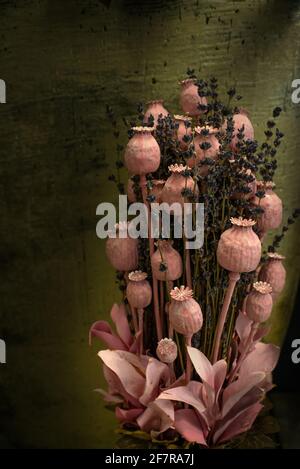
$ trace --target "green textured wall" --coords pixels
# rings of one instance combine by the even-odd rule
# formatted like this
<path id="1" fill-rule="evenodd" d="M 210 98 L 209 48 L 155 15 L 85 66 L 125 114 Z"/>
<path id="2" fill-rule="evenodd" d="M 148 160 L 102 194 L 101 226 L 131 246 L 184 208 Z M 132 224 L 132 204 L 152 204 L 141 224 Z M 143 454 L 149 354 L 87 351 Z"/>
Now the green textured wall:
<path id="1" fill-rule="evenodd" d="M 11 2 L 0 0 L 0 77 L 7 83 L 7 104 L 0 105 L 1 209 L 0 250 L 1 271 L 0 288 L 0 336 L 7 342 L 7 363 L 0 368 L 0 446 L 25 447 L 108 447 L 113 444 L 114 416 L 104 409 L 100 396 L 91 391 L 102 384 L 96 344 L 89 350 L 86 339 L 89 325 L 98 318 L 107 316 L 111 303 L 119 298 L 113 274 L 104 257 L 103 243 L 95 237 L 95 208 L 100 201 L 117 199 L 106 177 L 111 171 L 115 143 L 105 120 L 105 105 L 110 104 L 119 115 L 134 114 L 136 101 L 164 97 L 169 110 L 178 111 L 177 84 L 188 66 L 198 68 L 204 77 L 215 74 L 226 87 L 236 84 L 252 117 L 257 137 L 262 137 L 262 124 L 277 104 L 284 108 L 280 124 L 286 137 L 280 152 L 280 166 L 277 178 L 278 192 L 285 202 L 285 212 L 299 204 L 299 178 L 298 162 L 300 105 L 291 104 L 291 81 L 300 77 L 299 51 L 300 41 L 300 4 L 296 1 L 247 0 L 243 1 L 163 1 L 31 0 Z M 298 234 L 295 228 L 285 240 L 282 251 L 287 255 L 288 281 L 285 291 L 274 313 L 272 339 L 280 343 L 288 322 L 299 277 L 299 249 Z"/>

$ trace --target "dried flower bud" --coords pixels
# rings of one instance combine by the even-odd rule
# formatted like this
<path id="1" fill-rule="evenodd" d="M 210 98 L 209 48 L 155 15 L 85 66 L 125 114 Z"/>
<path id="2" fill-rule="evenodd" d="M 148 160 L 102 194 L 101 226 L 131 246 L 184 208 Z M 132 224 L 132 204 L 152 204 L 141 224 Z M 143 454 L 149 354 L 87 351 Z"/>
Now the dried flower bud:
<path id="1" fill-rule="evenodd" d="M 198 88 L 193 78 L 188 78 L 190 79 L 183 80 L 181 83 L 180 104 L 183 111 L 191 116 L 199 116 L 204 111 L 201 111 L 200 105 L 207 106 L 207 101 L 205 97 L 200 97 L 198 92 Z"/>
<path id="2" fill-rule="evenodd" d="M 187 116 L 178 115 L 174 115 L 175 120 L 178 125 L 177 132 L 177 138 L 179 142 L 181 150 L 186 150 L 189 146 L 186 140 L 190 140 L 192 136 L 192 129 L 190 123 L 191 125 L 192 118 Z"/>
<path id="3" fill-rule="evenodd" d="M 143 175 L 156 171 L 160 164 L 160 149 L 158 143 L 152 135 L 153 128 L 145 127 L 133 127 L 134 134 L 127 144 L 125 152 L 125 164 L 130 174 Z"/>
<path id="4" fill-rule="evenodd" d="M 253 284 L 253 290 L 249 294 L 246 299 L 246 311 L 248 318 L 257 323 L 265 322 L 269 318 L 271 314 L 273 303 L 271 294 L 272 290 L 271 285 L 265 282 L 258 281 Z"/>
<path id="5" fill-rule="evenodd" d="M 193 291 L 187 287 L 181 286 L 180 288 L 176 287 L 170 291 L 171 301 L 169 311 L 169 319 L 172 326 L 176 331 L 186 336 L 191 336 L 202 328 L 203 322 L 203 317 L 200 305 L 193 299 Z"/>
<path id="6" fill-rule="evenodd" d="M 204 127 L 195 127 L 195 135 L 194 141 L 196 157 L 191 157 L 187 162 L 190 167 L 197 165 L 206 158 L 209 158 L 213 160 L 216 160 L 218 156 L 220 144 L 216 136 L 218 129 L 208 126 Z M 207 175 L 209 170 L 208 165 L 199 165 L 199 174 L 203 176 Z"/>
<path id="7" fill-rule="evenodd" d="M 147 103 L 148 107 L 145 113 L 144 118 L 144 122 L 146 126 L 148 124 L 148 120 L 152 115 L 153 117 L 154 128 L 156 128 L 158 122 L 158 118 L 167 116 L 169 113 L 165 108 L 163 105 L 163 100 L 152 100 Z"/>
<path id="8" fill-rule="evenodd" d="M 159 340 L 156 350 L 156 353 L 159 360 L 163 362 L 168 364 L 172 363 L 176 360 L 177 356 L 177 345 L 172 339 L 166 338 Z"/>
<path id="9" fill-rule="evenodd" d="M 273 303 L 278 297 L 284 288 L 286 277 L 286 271 L 284 267 L 282 262 L 286 257 L 279 255 L 281 254 L 269 252 L 268 255 L 268 259 L 261 269 L 259 275 L 259 280 L 267 282 L 271 285 L 272 289 L 272 295 Z"/>
<path id="10" fill-rule="evenodd" d="M 186 173 L 190 168 L 187 166 L 175 164 L 168 167 L 171 173 L 164 186 L 161 193 L 161 201 L 171 205 L 174 203 L 179 203 L 182 207 L 184 202 L 184 197 L 182 193 L 185 189 L 189 189 L 196 194 L 198 193 L 198 188 L 191 176 L 187 176 Z M 175 209 L 175 214 L 177 214 Z"/>
<path id="11" fill-rule="evenodd" d="M 121 271 L 129 271 L 137 268 L 138 264 L 138 240 L 130 237 L 129 231 L 127 223 L 121 223 L 116 225 L 116 237 L 107 237 L 106 244 L 105 248 L 107 257 L 111 264 L 116 270 Z"/>
<path id="12" fill-rule="evenodd" d="M 283 211 L 282 202 L 281 200 L 274 191 L 273 193 L 274 183 L 270 182 L 265 183 L 258 181 L 257 185 L 259 189 L 263 188 L 265 191 L 265 196 L 261 199 L 257 197 L 253 198 L 253 203 L 263 209 L 263 213 L 258 220 L 258 227 L 264 234 L 269 230 L 278 228 L 282 222 Z"/>
<path id="13" fill-rule="evenodd" d="M 128 274 L 128 279 L 129 279 L 126 290 L 126 294 L 128 301 L 132 307 L 139 309 L 145 308 L 151 303 L 152 297 L 152 291 L 151 287 L 149 283 L 146 279 L 148 275 L 144 272 L 140 271 L 133 271 Z"/>
<path id="14" fill-rule="evenodd" d="M 151 263 L 152 271 L 154 276 L 157 280 L 166 281 L 173 281 L 179 279 L 182 275 L 183 266 L 181 257 L 179 253 L 172 246 L 171 242 L 167 240 L 158 240 L 157 244 L 158 246 L 157 250 L 153 254 L 151 258 Z M 162 264 L 166 268 L 162 269 Z"/>
<path id="15" fill-rule="evenodd" d="M 252 227 L 256 221 L 239 218 L 231 218 L 232 227 L 223 232 L 218 243 L 217 254 L 217 258 L 220 265 L 225 269 L 231 272 L 241 273 L 254 271 L 257 267 L 260 261 L 261 255 L 261 243 L 258 237 L 253 231 Z"/>

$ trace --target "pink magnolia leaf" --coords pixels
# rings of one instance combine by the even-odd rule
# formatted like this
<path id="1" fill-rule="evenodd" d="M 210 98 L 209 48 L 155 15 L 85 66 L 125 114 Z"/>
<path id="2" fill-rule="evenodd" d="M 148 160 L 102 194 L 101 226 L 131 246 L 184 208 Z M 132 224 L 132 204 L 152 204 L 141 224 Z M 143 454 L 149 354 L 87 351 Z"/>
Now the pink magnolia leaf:
<path id="1" fill-rule="evenodd" d="M 240 376 L 246 376 L 253 372 L 259 371 L 263 372 L 267 374 L 273 371 L 277 363 L 279 357 L 280 349 L 276 346 L 272 344 L 257 343 L 253 351 L 249 353 L 243 362 L 241 366 L 240 372 Z"/>
<path id="2" fill-rule="evenodd" d="M 226 377 L 227 371 L 227 364 L 225 360 L 219 360 L 213 365 L 214 381 L 214 386 L 216 397 L 217 400 L 219 395 L 219 394 L 224 383 Z"/>
<path id="3" fill-rule="evenodd" d="M 138 353 L 140 347 L 140 343 L 142 334 L 140 330 L 139 332 L 135 334 L 135 338 L 134 338 L 132 343 L 129 349 L 130 352 L 136 354 Z"/>
<path id="4" fill-rule="evenodd" d="M 193 395 L 190 389 L 187 388 L 187 386 L 182 386 L 166 390 L 159 395 L 158 399 L 163 399 L 172 400 L 185 403 L 190 405 L 201 413 L 203 413 L 206 409 L 205 405 L 200 399 L 200 397 Z"/>
<path id="5" fill-rule="evenodd" d="M 118 377 L 120 381 L 126 392 L 137 399 L 141 396 L 145 383 L 145 379 L 141 375 L 124 357 L 120 355 L 118 351 L 105 350 L 98 353 L 98 354 L 107 367 L 113 371 Z"/>
<path id="6" fill-rule="evenodd" d="M 124 402 L 124 398 L 121 396 L 115 395 L 108 392 L 100 388 L 96 389 L 93 391 L 96 392 L 102 395 L 104 401 L 114 404 L 120 404 Z"/>
<path id="7" fill-rule="evenodd" d="M 106 321 L 96 321 L 92 326 L 90 330 L 89 337 L 89 341 L 91 344 L 92 337 L 96 337 L 103 341 L 106 345 L 108 347 L 113 350 L 126 350 L 127 348 L 120 338 L 117 337 L 112 331 L 109 325 Z"/>
<path id="8" fill-rule="evenodd" d="M 252 321 L 248 318 L 245 312 L 241 311 L 240 312 L 236 320 L 235 329 L 241 341 L 244 342 L 246 341 L 250 333 Z"/>
<path id="9" fill-rule="evenodd" d="M 248 391 L 244 396 L 240 398 L 237 402 L 226 415 L 222 420 L 224 423 L 229 420 L 230 420 L 236 416 L 236 415 L 250 407 L 254 404 L 261 401 L 264 397 L 265 393 L 261 387 L 261 383 L 259 383 L 259 386 L 255 386 Z"/>
<path id="10" fill-rule="evenodd" d="M 241 398 L 248 392 L 253 388 L 263 381 L 266 375 L 262 372 L 256 372 L 246 376 L 240 377 L 235 381 L 225 388 L 222 399 L 223 403 L 222 410 L 222 416 L 224 417 Z"/>
<path id="11" fill-rule="evenodd" d="M 145 376 L 146 368 L 148 364 L 149 358 L 150 357 L 144 356 L 140 356 L 130 352 L 121 350 L 118 350 L 118 355 L 123 358 L 129 363 L 135 367 L 136 369 L 140 371 L 143 377 Z"/>
<path id="12" fill-rule="evenodd" d="M 115 412 L 116 417 L 120 423 L 126 423 L 124 422 L 130 423 L 135 422 L 140 415 L 144 412 L 144 408 L 136 408 L 127 410 L 125 409 L 121 409 L 120 407 L 116 407 Z"/>
<path id="13" fill-rule="evenodd" d="M 199 350 L 195 348 L 187 346 L 187 350 L 191 360 L 196 372 L 202 380 L 203 381 L 207 382 L 213 389 L 214 386 L 214 381 L 213 368 L 210 362 L 204 354 Z"/>
<path id="14" fill-rule="evenodd" d="M 226 422 L 226 424 L 216 431 L 213 437 L 213 441 L 215 444 L 224 442 L 230 440 L 234 437 L 249 430 L 252 426 L 257 416 L 263 407 L 260 403 L 255 403 L 255 404 L 243 411 L 238 414 L 231 420 Z"/>
<path id="15" fill-rule="evenodd" d="M 207 446 L 207 444 L 201 427 L 201 423 L 197 416 L 196 412 L 191 409 L 180 409 L 175 412 L 175 428 L 178 432 L 184 438 L 188 441 L 198 443 L 202 445 Z"/>
<path id="16" fill-rule="evenodd" d="M 117 397 L 122 396 L 122 401 L 128 403 L 129 403 L 135 407 L 139 407 L 139 401 L 135 398 L 126 392 L 120 380 L 116 374 L 109 368 L 104 364 L 103 365 L 103 371 L 104 377 L 108 385 L 108 394 L 111 396 L 115 396 Z"/>
<path id="17" fill-rule="evenodd" d="M 161 382 L 165 386 L 169 383 L 170 379 L 170 374 L 169 367 L 165 364 L 159 361 L 154 358 L 149 358 L 148 363 L 146 370 L 146 378 L 144 391 L 139 400 L 143 405 L 147 405 L 150 402 L 155 400 L 158 395 L 160 391 L 159 387 Z"/>
<path id="18" fill-rule="evenodd" d="M 132 343 L 133 340 L 131 332 L 129 326 L 127 316 L 126 309 L 124 304 L 119 304 L 121 305 L 114 304 L 112 308 L 110 313 L 111 317 L 115 324 L 118 335 L 121 339 L 127 346 L 129 348 Z"/>
<path id="19" fill-rule="evenodd" d="M 165 431 L 174 426 L 174 407 L 172 403 L 168 401 L 155 400 L 155 401 L 150 403 L 150 404 L 142 414 L 137 418 L 137 422 L 139 426 L 142 430 L 147 432 L 151 432 L 151 436 L 155 438 L 161 433 Z"/>

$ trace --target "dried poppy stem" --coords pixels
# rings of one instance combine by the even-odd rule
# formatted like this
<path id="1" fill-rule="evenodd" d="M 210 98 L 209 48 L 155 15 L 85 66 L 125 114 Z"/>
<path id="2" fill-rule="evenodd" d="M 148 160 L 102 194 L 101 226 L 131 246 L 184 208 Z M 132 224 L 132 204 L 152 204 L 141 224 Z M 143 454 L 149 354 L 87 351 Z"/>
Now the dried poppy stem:
<path id="1" fill-rule="evenodd" d="M 191 360 L 188 353 L 187 348 L 186 349 L 186 384 L 188 384 L 191 378 L 192 372 L 192 365 Z M 193 345 L 192 344 L 192 335 L 188 335 L 187 337 L 186 335 L 186 347 Z"/>
<path id="2" fill-rule="evenodd" d="M 136 308 L 135 308 L 130 305 L 130 308 L 133 322 L 135 333 L 139 332 L 138 331 L 138 327 L 137 312 Z"/>
<path id="3" fill-rule="evenodd" d="M 229 283 L 227 288 L 225 297 L 221 312 L 218 320 L 214 342 L 212 357 L 212 363 L 214 364 L 217 360 L 219 355 L 220 345 L 222 334 L 224 327 L 228 311 L 231 301 L 236 284 L 240 277 L 240 273 L 229 272 Z"/>
<path id="4" fill-rule="evenodd" d="M 159 283 L 160 302 L 160 311 L 162 327 L 163 327 L 164 321 L 164 283 L 165 282 L 161 281 Z"/>
<path id="5" fill-rule="evenodd" d="M 191 267 L 190 254 L 190 250 L 185 247 L 185 264 L 186 282 L 188 287 L 192 289 L 192 282 Z M 185 244 L 186 246 L 187 242 L 185 239 Z"/>
<path id="6" fill-rule="evenodd" d="M 162 339 L 162 328 L 159 308 L 159 304 L 158 281 L 154 276 L 152 270 L 153 297 L 154 309 L 155 316 L 157 337 L 159 341 Z M 147 200 L 146 177 L 145 175 L 140 175 L 140 184 L 142 192 L 144 204 L 148 207 L 148 232 L 149 240 L 150 258 L 154 252 L 154 240 L 151 235 L 151 216 L 149 213 L 149 205 Z"/>
<path id="7" fill-rule="evenodd" d="M 143 354 L 144 349 L 143 344 L 143 339 L 144 321 L 144 309 L 140 308 L 142 309 L 138 309 L 139 328 L 140 336 L 140 354 Z"/>

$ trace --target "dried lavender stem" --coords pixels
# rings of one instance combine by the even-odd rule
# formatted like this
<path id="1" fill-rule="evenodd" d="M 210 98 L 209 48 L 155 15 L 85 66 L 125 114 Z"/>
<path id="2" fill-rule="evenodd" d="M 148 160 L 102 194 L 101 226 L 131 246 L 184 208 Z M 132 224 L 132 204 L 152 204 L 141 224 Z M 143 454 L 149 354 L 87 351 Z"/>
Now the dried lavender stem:
<path id="1" fill-rule="evenodd" d="M 240 277 L 240 273 L 229 272 L 229 283 L 227 288 L 225 297 L 221 312 L 217 324 L 215 337 L 212 356 L 212 363 L 214 364 L 217 360 L 219 355 L 220 345 L 222 334 L 224 327 L 228 311 L 236 284 Z"/>
<path id="2" fill-rule="evenodd" d="M 158 286 L 158 282 L 154 275 L 152 270 L 153 297 L 154 309 L 155 314 L 156 328 L 158 342 L 162 339 L 162 328 L 159 307 L 159 299 Z M 154 252 L 154 240 L 151 235 L 151 217 L 149 205 L 147 200 L 146 178 L 144 174 L 140 178 L 140 182 L 143 198 L 143 203 L 147 206 L 148 210 L 148 231 L 149 243 L 150 257 Z"/>

